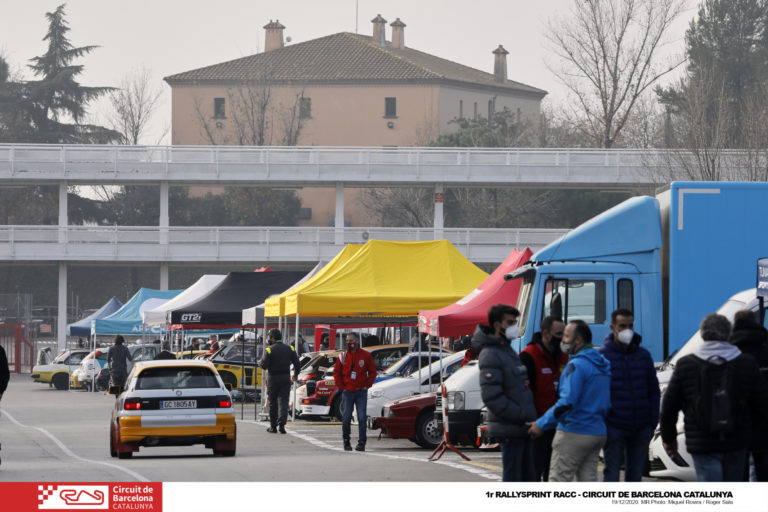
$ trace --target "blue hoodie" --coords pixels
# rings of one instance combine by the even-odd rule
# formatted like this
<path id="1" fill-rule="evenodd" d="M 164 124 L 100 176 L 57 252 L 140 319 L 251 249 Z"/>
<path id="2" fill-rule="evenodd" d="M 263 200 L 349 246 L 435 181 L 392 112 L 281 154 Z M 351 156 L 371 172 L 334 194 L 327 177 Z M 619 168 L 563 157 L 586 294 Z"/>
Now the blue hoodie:
<path id="1" fill-rule="evenodd" d="M 558 430 L 585 435 L 606 435 L 605 419 L 610 408 L 610 363 L 595 349 L 590 345 L 584 347 L 570 359 L 560 378 L 559 387 L 559 397 L 556 403 L 535 422 L 541 430 L 550 430 L 557 426 Z"/>

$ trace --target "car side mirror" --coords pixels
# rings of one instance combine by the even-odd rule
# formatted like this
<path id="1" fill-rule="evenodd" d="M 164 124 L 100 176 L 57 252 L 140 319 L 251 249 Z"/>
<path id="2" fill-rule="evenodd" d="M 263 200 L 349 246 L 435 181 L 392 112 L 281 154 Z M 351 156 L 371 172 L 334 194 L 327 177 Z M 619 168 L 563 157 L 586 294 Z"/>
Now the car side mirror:
<path id="1" fill-rule="evenodd" d="M 118 396 L 117 395 L 121 394 L 122 390 L 122 386 L 109 386 L 108 390 L 108 394 L 114 395 Z"/>
<path id="2" fill-rule="evenodd" d="M 229 392 L 231 392 L 233 389 L 233 387 L 231 383 L 225 383 L 225 389 Z"/>

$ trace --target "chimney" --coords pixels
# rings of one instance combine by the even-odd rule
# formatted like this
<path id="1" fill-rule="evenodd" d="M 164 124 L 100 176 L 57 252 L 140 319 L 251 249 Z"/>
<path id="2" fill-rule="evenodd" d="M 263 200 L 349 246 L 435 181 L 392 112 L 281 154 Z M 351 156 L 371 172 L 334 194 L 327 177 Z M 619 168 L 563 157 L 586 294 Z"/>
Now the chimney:
<path id="1" fill-rule="evenodd" d="M 404 42 L 404 28 L 406 25 L 398 18 L 390 25 L 392 28 L 392 48 L 397 49 L 402 49 L 405 47 Z"/>
<path id="2" fill-rule="evenodd" d="M 383 47 L 386 43 L 385 36 L 385 24 L 388 22 L 378 13 L 377 17 L 372 20 L 373 26 L 373 43 Z"/>
<path id="3" fill-rule="evenodd" d="M 509 52 L 504 49 L 502 45 L 498 45 L 500 46 L 492 52 L 495 56 L 494 61 L 494 80 L 500 82 L 504 83 L 507 79 L 507 62 L 506 57 Z"/>
<path id="4" fill-rule="evenodd" d="M 265 52 L 268 52 L 277 49 L 283 48 L 284 44 L 283 33 L 284 26 L 278 22 L 280 20 L 274 21 L 270 20 L 268 24 L 263 27 L 266 31 L 265 40 Z"/>

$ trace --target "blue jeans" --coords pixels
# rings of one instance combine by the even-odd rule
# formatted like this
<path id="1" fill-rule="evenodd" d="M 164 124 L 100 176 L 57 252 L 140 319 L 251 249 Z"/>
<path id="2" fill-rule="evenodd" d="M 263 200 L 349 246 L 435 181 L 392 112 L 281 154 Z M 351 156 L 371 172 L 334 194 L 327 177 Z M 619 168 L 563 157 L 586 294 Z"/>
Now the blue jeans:
<path id="1" fill-rule="evenodd" d="M 703 482 L 736 482 L 745 480 L 745 468 L 747 461 L 747 454 L 746 450 L 740 450 L 736 451 L 722 452 L 700 454 L 691 454 L 698 481 Z"/>
<path id="2" fill-rule="evenodd" d="M 536 473 L 534 465 L 534 452 L 533 441 L 526 437 L 522 438 L 508 438 L 501 442 L 501 450 L 503 470 L 502 479 L 505 482 L 515 482 L 522 481 L 529 482 L 536 481 Z"/>
<path id="3" fill-rule="evenodd" d="M 641 482 L 643 469 L 648 455 L 648 451 L 653 432 L 650 426 L 637 430 L 624 430 L 607 425 L 607 439 L 603 449 L 605 463 L 603 475 L 605 482 L 618 482 L 622 461 L 625 465 L 625 482 Z"/>
<path id="4" fill-rule="evenodd" d="M 366 415 L 367 399 L 367 389 L 362 389 L 354 392 L 346 391 L 342 391 L 342 435 L 345 443 L 350 442 L 351 426 L 350 428 L 353 411 L 353 406 L 357 409 L 358 431 L 358 442 L 364 444 L 367 442 L 367 419 Z"/>

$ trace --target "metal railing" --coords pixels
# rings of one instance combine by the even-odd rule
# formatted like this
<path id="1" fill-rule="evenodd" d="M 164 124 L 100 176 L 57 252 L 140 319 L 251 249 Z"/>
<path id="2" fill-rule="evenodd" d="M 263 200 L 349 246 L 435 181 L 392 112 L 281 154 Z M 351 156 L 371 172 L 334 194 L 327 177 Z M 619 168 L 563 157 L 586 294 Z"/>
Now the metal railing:
<path id="1" fill-rule="evenodd" d="M 310 261 L 326 254 L 334 254 L 338 250 L 336 228 L 302 227 L 199 227 L 73 226 L 0 226 L 0 260 L 30 259 L 35 260 L 66 260 L 179 261 L 210 260 L 245 261 L 265 258 L 286 261 Z M 523 229 L 425 228 L 347 227 L 342 230 L 342 243 L 364 243 L 370 239 L 413 241 L 446 238 L 467 255 L 486 252 L 489 261 L 497 261 L 513 248 L 530 247 L 534 250 L 541 248 L 569 231 L 564 229 Z"/>
<path id="2" fill-rule="evenodd" d="M 54 181 L 59 180 L 94 183 L 117 182 L 166 181 L 180 183 L 226 183 L 247 181 L 304 184 L 361 183 L 384 184 L 413 183 L 496 184 L 501 183 L 601 185 L 605 187 L 652 184 L 658 182 L 652 169 L 662 161 L 661 152 L 652 150 L 484 148 L 275 147 L 211 146 L 153 146 L 0 144 L 0 180 Z"/>

